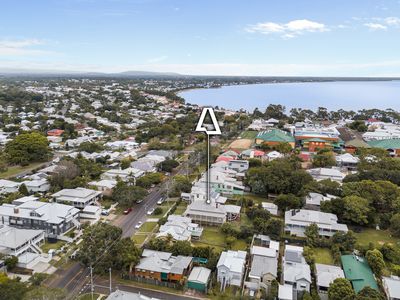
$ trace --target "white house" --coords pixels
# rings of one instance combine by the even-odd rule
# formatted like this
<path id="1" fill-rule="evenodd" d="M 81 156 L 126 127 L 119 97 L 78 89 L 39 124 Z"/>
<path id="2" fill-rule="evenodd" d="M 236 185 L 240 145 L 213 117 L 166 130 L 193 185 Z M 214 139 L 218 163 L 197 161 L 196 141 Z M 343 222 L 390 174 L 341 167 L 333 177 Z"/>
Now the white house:
<path id="1" fill-rule="evenodd" d="M 384 290 L 386 295 L 389 300 L 396 300 L 400 299 L 400 278 L 396 276 L 393 276 L 389 277 L 382 277 L 382 282 Z"/>
<path id="2" fill-rule="evenodd" d="M 267 210 L 268 211 L 273 215 L 277 216 L 278 214 L 278 206 L 276 204 L 268 202 L 262 202 L 262 205 L 263 209 Z"/>
<path id="3" fill-rule="evenodd" d="M 80 187 L 73 189 L 64 189 L 58 192 L 53 194 L 52 196 L 57 203 L 62 203 L 72 205 L 77 208 L 82 209 L 87 205 L 91 205 L 96 203 L 96 201 L 100 199 L 102 195 L 101 192 L 89 189 Z"/>
<path id="4" fill-rule="evenodd" d="M 345 278 L 343 270 L 339 267 L 330 265 L 320 264 L 316 263 L 315 265 L 316 273 L 315 271 L 316 278 L 316 282 L 318 293 L 322 294 L 327 294 L 328 289 L 330 284 L 336 279 L 339 278 Z"/>
<path id="5" fill-rule="evenodd" d="M 0 179 L 0 193 L 3 194 L 12 193 L 17 192 L 21 183 L 8 180 L 2 179 Z"/>
<path id="6" fill-rule="evenodd" d="M 358 157 L 356 157 L 349 153 L 345 153 L 345 154 L 338 155 L 335 157 L 337 166 L 347 170 L 349 171 L 353 171 L 357 169 L 357 166 L 360 160 Z"/>
<path id="7" fill-rule="evenodd" d="M 101 175 L 101 179 L 106 180 L 117 180 L 117 178 L 118 178 L 124 181 L 127 181 L 131 179 L 136 179 L 144 175 L 144 171 L 135 168 L 129 167 L 131 168 L 121 169 L 112 169 L 107 171 Z"/>
<path id="8" fill-rule="evenodd" d="M 319 208 L 321 204 L 321 202 L 328 201 L 332 200 L 335 196 L 329 194 L 325 196 L 319 193 L 310 192 L 306 197 L 306 205 L 312 207 Z"/>
<path id="9" fill-rule="evenodd" d="M 103 195 L 111 195 L 112 193 L 113 188 L 116 186 L 117 182 L 116 180 L 108 180 L 104 179 L 102 180 L 89 182 L 88 185 L 95 188 L 103 193 Z"/>
<path id="10" fill-rule="evenodd" d="M 157 238 L 171 236 L 174 240 L 179 241 L 189 241 L 193 238 L 198 239 L 200 238 L 203 230 L 204 229 L 197 224 L 192 222 L 191 218 L 179 216 L 180 215 L 169 215 L 166 224 L 160 226 L 159 232 L 156 236 Z"/>
<path id="11" fill-rule="evenodd" d="M 311 273 L 310 266 L 306 262 L 303 256 L 303 248 L 296 246 L 286 245 L 285 253 L 283 259 L 283 282 L 286 284 L 292 285 L 294 291 L 301 292 L 305 291 L 310 292 L 311 281 Z"/>
<path id="12" fill-rule="evenodd" d="M 240 287 L 241 286 L 245 270 L 246 258 L 247 253 L 244 251 L 232 251 L 231 250 L 222 252 L 217 265 L 217 281 L 220 283 L 222 292 L 228 286 L 232 285 Z"/>
<path id="13" fill-rule="evenodd" d="M 304 237 L 306 228 L 314 223 L 318 226 L 320 236 L 332 237 L 336 232 L 348 232 L 348 228 L 346 224 L 337 223 L 338 219 L 335 214 L 321 212 L 317 211 L 302 209 L 293 209 L 285 212 L 285 231 L 293 235 Z"/>
<path id="14" fill-rule="evenodd" d="M 278 256 L 278 251 L 275 249 L 266 247 L 256 246 L 253 245 L 251 248 L 251 265 L 248 277 L 250 281 L 255 283 L 258 285 L 258 289 L 262 287 L 266 289 L 271 285 L 272 281 L 277 278 Z"/>
<path id="15" fill-rule="evenodd" d="M 24 181 L 23 183 L 26 187 L 28 191 L 28 192 L 33 193 L 39 192 L 43 193 L 49 191 L 50 187 L 50 183 L 46 180 L 48 179 L 40 179 L 36 180 Z"/>
<path id="16" fill-rule="evenodd" d="M 340 170 L 332 168 L 313 168 L 315 169 L 310 169 L 306 171 L 317 181 L 319 181 L 327 179 L 341 183 L 344 178 L 347 175 L 343 173 Z"/>

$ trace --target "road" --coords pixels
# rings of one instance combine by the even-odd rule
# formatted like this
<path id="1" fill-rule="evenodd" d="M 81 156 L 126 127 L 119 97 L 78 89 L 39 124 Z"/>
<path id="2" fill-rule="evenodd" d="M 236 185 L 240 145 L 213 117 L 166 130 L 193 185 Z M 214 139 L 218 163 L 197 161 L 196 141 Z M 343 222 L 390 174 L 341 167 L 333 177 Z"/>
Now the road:
<path id="1" fill-rule="evenodd" d="M 147 217 L 147 211 L 156 206 L 157 201 L 164 195 L 167 190 L 168 186 L 172 184 L 172 180 L 170 177 L 169 179 L 153 189 L 150 192 L 140 204 L 136 204 L 133 209 L 129 214 L 120 216 L 113 221 L 113 225 L 120 227 L 123 231 L 123 237 L 130 237 L 136 232 L 135 225 L 140 221 L 144 222 Z M 76 261 L 72 265 L 65 269 L 58 269 L 49 280 L 46 281 L 46 285 L 50 287 L 66 289 L 70 298 L 67 299 L 74 299 L 89 281 L 89 277 L 90 273 L 89 269 L 82 266 Z M 181 167 L 176 170 L 173 175 L 185 173 L 185 169 Z M 167 298 L 170 299 L 190 299 L 188 298 Z M 158 298 L 161 299 L 168 299 L 166 298 Z"/>
<path id="2" fill-rule="evenodd" d="M 119 284 L 117 284 L 112 287 L 113 292 L 117 289 L 120 290 L 135 293 L 139 293 L 146 296 L 159 299 L 166 300 L 186 300 L 201 299 L 201 298 L 185 296 L 159 291 L 152 289 L 148 289 L 134 286 Z M 105 294 L 109 294 L 109 281 L 105 279 L 96 279 L 94 282 L 94 292 Z M 90 285 L 86 285 L 82 290 L 82 294 L 86 293 L 90 293 Z"/>

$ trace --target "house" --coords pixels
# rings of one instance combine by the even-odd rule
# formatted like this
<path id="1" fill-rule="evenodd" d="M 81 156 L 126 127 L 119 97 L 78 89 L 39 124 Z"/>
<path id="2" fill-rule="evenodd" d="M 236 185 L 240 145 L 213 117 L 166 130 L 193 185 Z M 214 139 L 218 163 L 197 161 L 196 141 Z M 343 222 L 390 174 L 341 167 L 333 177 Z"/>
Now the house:
<path id="1" fill-rule="evenodd" d="M 255 143 L 258 145 L 262 145 L 262 144 L 266 145 L 270 147 L 273 147 L 283 143 L 288 143 L 292 148 L 292 150 L 295 146 L 295 138 L 289 133 L 285 131 L 283 131 L 279 129 L 270 129 L 272 130 L 262 131 L 258 133 L 255 139 Z"/>
<path id="2" fill-rule="evenodd" d="M 292 300 L 294 299 L 293 294 L 293 286 L 289 284 L 280 285 L 279 283 L 278 292 L 278 300 Z"/>
<path id="3" fill-rule="evenodd" d="M 204 229 L 197 224 L 193 223 L 192 222 L 191 218 L 179 216 L 180 215 L 169 215 L 166 223 L 159 228 L 159 233 L 155 236 L 158 238 L 164 237 L 171 236 L 173 240 L 178 241 L 189 241 L 193 238 L 198 239 L 200 238 L 203 230 Z"/>
<path id="4" fill-rule="evenodd" d="M 276 204 L 268 202 L 262 202 L 262 205 L 263 209 L 267 210 L 268 211 L 273 215 L 277 216 L 278 214 L 278 206 Z"/>
<path id="5" fill-rule="evenodd" d="M 203 293 L 207 293 L 208 287 L 210 281 L 211 275 L 211 270 L 207 268 L 203 267 L 194 267 L 191 272 L 188 278 L 187 285 L 188 289 L 192 289 Z"/>
<path id="6" fill-rule="evenodd" d="M 96 205 L 86 205 L 80 212 L 80 220 L 82 221 L 86 221 L 96 222 L 100 219 L 101 213 L 101 207 Z"/>
<path id="7" fill-rule="evenodd" d="M 367 143 L 365 142 L 361 139 L 352 139 L 352 140 L 345 142 L 345 151 L 348 153 L 353 154 L 359 149 L 366 148 L 364 149 L 371 148 L 371 146 Z"/>
<path id="8" fill-rule="evenodd" d="M 293 209 L 285 212 L 285 231 L 291 234 L 296 236 L 305 237 L 305 231 L 307 227 L 314 223 L 318 226 L 320 236 L 324 236 L 329 237 L 333 236 L 337 232 L 341 232 L 345 233 L 348 232 L 348 228 L 346 224 L 337 223 L 338 219 L 335 214 L 321 212 L 317 211 L 302 209 Z"/>
<path id="9" fill-rule="evenodd" d="M 144 175 L 144 171 L 135 168 L 129 167 L 131 168 L 121 169 L 112 169 L 107 171 L 101 175 L 101 179 L 106 180 L 117 180 L 118 178 L 123 181 L 127 181 L 131 179 L 135 180 L 140 177 Z"/>
<path id="10" fill-rule="evenodd" d="M 349 153 L 344 153 L 346 154 L 337 155 L 335 158 L 337 166 L 344 169 L 348 171 L 355 171 L 360 160 L 358 157 L 356 157 Z"/>
<path id="11" fill-rule="evenodd" d="M 21 183 L 8 180 L 2 179 L 0 179 L 0 193 L 2 194 L 13 193 L 17 192 Z"/>
<path id="12" fill-rule="evenodd" d="M 318 293 L 322 296 L 326 295 L 330 284 L 336 279 L 339 278 L 344 278 L 344 274 L 343 270 L 339 267 L 335 266 L 316 263 L 315 265 L 316 273 L 315 271 L 317 289 Z"/>
<path id="13" fill-rule="evenodd" d="M 72 205 L 77 208 L 82 209 L 86 206 L 89 205 L 95 204 L 97 200 L 101 199 L 102 195 L 101 192 L 89 189 L 80 187 L 73 189 L 64 189 L 58 192 L 53 194 L 52 196 L 57 203 L 62 203 Z"/>
<path id="14" fill-rule="evenodd" d="M 390 155 L 394 157 L 399 157 L 400 155 L 400 137 L 398 138 L 393 138 L 389 139 L 377 140 L 368 141 L 368 143 L 372 148 L 376 148 L 383 149 L 389 152 Z"/>
<path id="15" fill-rule="evenodd" d="M 135 293 L 119 290 L 117 288 L 117 290 L 109 294 L 107 298 L 104 299 L 107 300 L 159 300 L 159 299 L 151 297 L 146 296 L 140 293 Z"/>
<path id="16" fill-rule="evenodd" d="M 253 245 L 250 250 L 251 254 L 250 259 L 251 263 L 250 271 L 248 276 L 250 281 L 258 284 L 258 288 L 264 288 L 268 290 L 273 280 L 277 279 L 278 257 L 278 251 L 272 248 L 257 246 Z"/>
<path id="17" fill-rule="evenodd" d="M 311 192 L 306 196 L 305 200 L 306 202 L 306 208 L 312 210 L 319 210 L 320 208 L 321 202 L 325 201 L 329 201 L 333 199 L 336 196 L 330 195 L 328 195 L 324 196 L 323 194 Z"/>
<path id="18" fill-rule="evenodd" d="M 305 291 L 310 292 L 311 280 L 311 273 L 310 266 L 306 262 L 303 256 L 303 248 L 298 246 L 286 245 L 285 251 L 283 259 L 283 282 L 292 286 L 295 293 L 299 293 Z"/>
<path id="19" fill-rule="evenodd" d="M 53 130 L 49 130 L 47 133 L 48 136 L 53 136 L 57 137 L 62 135 L 64 132 L 64 130 L 58 129 L 51 129 Z"/>
<path id="20" fill-rule="evenodd" d="M 327 179 L 341 183 L 344 178 L 346 175 L 339 170 L 338 169 L 330 168 L 313 168 L 306 171 L 317 181 L 319 181 Z"/>
<path id="21" fill-rule="evenodd" d="M 4 255 L 12 255 L 18 257 L 27 252 L 39 254 L 41 253 L 40 245 L 45 242 L 45 234 L 43 230 L 27 229 L 21 229 L 4 225 L 0 225 L 0 253 Z"/>
<path id="22" fill-rule="evenodd" d="M 181 195 L 182 199 L 190 203 L 194 201 L 205 201 L 207 200 L 207 196 L 206 185 L 204 184 L 197 184 L 192 187 L 191 192 L 192 193 L 182 193 Z M 210 194 L 211 202 L 221 204 L 225 204 L 228 198 L 221 196 L 221 194 L 211 190 Z"/>
<path id="23" fill-rule="evenodd" d="M 144 158 L 140 158 L 140 159 L 131 163 L 131 166 L 132 168 L 140 170 L 146 173 L 150 173 L 158 171 L 157 170 L 157 162 L 153 160 Z"/>
<path id="24" fill-rule="evenodd" d="M 242 182 L 228 175 L 227 173 L 211 168 L 208 172 L 210 172 L 210 180 L 209 184 L 213 190 L 224 195 L 243 195 L 245 188 Z M 200 184 L 208 182 L 207 181 L 207 171 L 202 176 L 199 181 Z"/>
<path id="25" fill-rule="evenodd" d="M 373 273 L 365 258 L 358 256 L 354 254 L 348 255 L 341 255 L 341 261 L 345 276 L 351 283 L 356 293 L 360 292 L 364 287 L 368 286 L 376 290 L 380 290 L 379 289 Z"/>
<path id="26" fill-rule="evenodd" d="M 265 152 L 260 150 L 250 149 L 248 149 L 241 152 L 240 155 L 242 159 L 251 158 L 257 158 L 261 159 L 265 154 Z"/>
<path id="27" fill-rule="evenodd" d="M 102 180 L 89 182 L 88 185 L 95 188 L 99 191 L 101 191 L 103 195 L 105 195 L 110 196 L 112 193 L 114 187 L 116 186 L 117 182 L 116 180 L 108 180 L 104 179 Z"/>
<path id="28" fill-rule="evenodd" d="M 233 251 L 229 250 L 221 253 L 220 257 L 217 264 L 217 280 L 221 286 L 221 291 L 225 290 L 226 287 L 232 285 L 240 287 L 241 286 L 245 270 L 246 258 L 247 253 L 244 251 Z"/>
<path id="29" fill-rule="evenodd" d="M 219 226 L 226 222 L 226 217 L 227 217 L 225 208 L 221 205 L 214 203 L 207 204 L 205 201 L 194 201 L 188 206 L 183 215 L 192 219 L 193 222 L 200 224 L 215 226 Z"/>
<path id="30" fill-rule="evenodd" d="M 386 295 L 389 300 L 399 300 L 400 298 L 400 281 L 399 277 L 395 276 L 390 276 L 392 277 L 383 277 L 382 279 L 382 283 L 384 291 Z"/>
<path id="31" fill-rule="evenodd" d="M 38 180 L 33 180 L 21 182 L 27 187 L 28 192 L 33 193 L 38 193 L 36 192 L 44 193 L 50 190 L 50 183 L 46 180 L 48 179 L 40 179 Z"/>
<path id="32" fill-rule="evenodd" d="M 269 161 L 270 161 L 284 157 L 284 155 L 277 151 L 272 151 L 265 154 L 265 158 Z"/>
<path id="33" fill-rule="evenodd" d="M 249 162 L 246 160 L 230 160 L 227 166 L 228 168 L 240 173 L 245 172 L 249 169 Z"/>
<path id="34" fill-rule="evenodd" d="M 138 277 L 156 280 L 157 281 L 163 281 L 178 282 L 182 280 L 185 276 L 188 276 L 192 267 L 192 257 L 184 256 L 173 256 L 171 253 L 144 249 L 142 255 L 140 262 L 135 266 L 134 274 Z"/>
<path id="35" fill-rule="evenodd" d="M 24 197 L 19 199 L 14 200 L 12 204 L 3 204 L 0 208 L 0 224 L 8 225 L 19 228 L 34 229 L 39 229 L 44 230 L 47 237 L 56 237 L 63 234 L 70 229 L 76 226 L 81 226 L 78 220 L 79 216 L 79 210 L 72 206 L 56 203 L 50 203 L 33 200 L 28 197 Z"/>

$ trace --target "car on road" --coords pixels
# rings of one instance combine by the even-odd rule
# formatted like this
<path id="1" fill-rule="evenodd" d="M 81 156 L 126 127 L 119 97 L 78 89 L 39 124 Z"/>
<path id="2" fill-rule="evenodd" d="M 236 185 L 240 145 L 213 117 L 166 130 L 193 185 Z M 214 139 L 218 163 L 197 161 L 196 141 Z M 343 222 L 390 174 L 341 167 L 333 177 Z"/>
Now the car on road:
<path id="1" fill-rule="evenodd" d="M 151 209 L 147 211 L 147 215 L 152 215 L 154 213 L 155 209 L 153 208 L 151 208 Z"/>
<path id="2" fill-rule="evenodd" d="M 160 205 L 165 201 L 166 197 L 165 198 L 164 196 L 160 198 L 157 202 L 158 205 Z"/>
<path id="3" fill-rule="evenodd" d="M 143 224 L 143 223 L 144 222 L 140 221 L 135 225 L 135 229 L 139 229 Z"/>
<path id="4" fill-rule="evenodd" d="M 123 213 L 126 215 L 130 213 L 132 210 L 131 206 L 130 208 L 127 208 L 126 211 L 125 209 Z"/>

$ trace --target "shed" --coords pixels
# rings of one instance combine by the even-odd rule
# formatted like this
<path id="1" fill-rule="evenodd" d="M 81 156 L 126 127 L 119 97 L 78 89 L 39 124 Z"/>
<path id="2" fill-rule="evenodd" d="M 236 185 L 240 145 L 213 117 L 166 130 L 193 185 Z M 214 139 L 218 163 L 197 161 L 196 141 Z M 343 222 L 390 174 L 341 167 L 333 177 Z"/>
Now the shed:
<path id="1" fill-rule="evenodd" d="M 187 285 L 189 289 L 193 289 L 202 292 L 206 293 L 210 278 L 211 272 L 211 270 L 207 268 L 201 267 L 194 267 L 191 272 L 188 279 Z"/>

